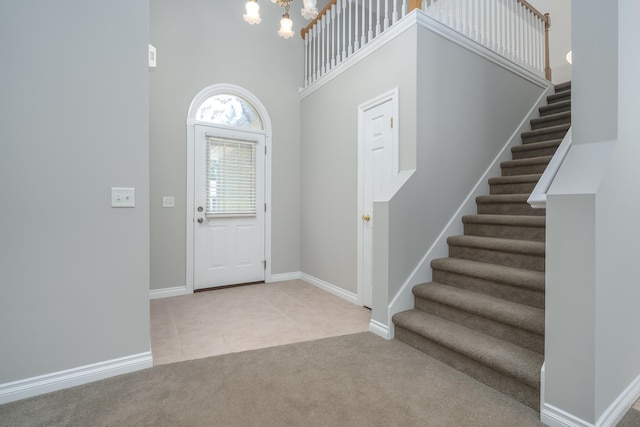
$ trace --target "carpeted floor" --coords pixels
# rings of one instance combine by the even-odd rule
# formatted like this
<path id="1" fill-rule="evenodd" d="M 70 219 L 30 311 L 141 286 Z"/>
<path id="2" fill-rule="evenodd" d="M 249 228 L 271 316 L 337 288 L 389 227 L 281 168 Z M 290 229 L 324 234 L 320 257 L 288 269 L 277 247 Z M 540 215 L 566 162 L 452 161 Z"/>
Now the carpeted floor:
<path id="1" fill-rule="evenodd" d="M 541 426 L 538 413 L 407 345 L 395 340 L 387 341 L 368 332 L 169 364 L 0 406 L 0 426 L 327 426 L 491 426 Z"/>

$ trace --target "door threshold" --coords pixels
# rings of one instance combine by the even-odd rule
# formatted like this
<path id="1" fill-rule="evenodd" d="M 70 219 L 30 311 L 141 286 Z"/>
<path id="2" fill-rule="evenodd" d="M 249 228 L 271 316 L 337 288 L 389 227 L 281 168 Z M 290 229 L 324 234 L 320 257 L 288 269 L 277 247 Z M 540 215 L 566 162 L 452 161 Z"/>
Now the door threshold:
<path id="1" fill-rule="evenodd" d="M 263 284 L 266 282 L 262 281 L 258 281 L 254 282 L 250 282 L 237 284 L 226 285 L 204 288 L 196 289 L 195 288 L 194 293 L 196 293 L 226 289 L 238 287 L 249 286 L 259 284 Z"/>

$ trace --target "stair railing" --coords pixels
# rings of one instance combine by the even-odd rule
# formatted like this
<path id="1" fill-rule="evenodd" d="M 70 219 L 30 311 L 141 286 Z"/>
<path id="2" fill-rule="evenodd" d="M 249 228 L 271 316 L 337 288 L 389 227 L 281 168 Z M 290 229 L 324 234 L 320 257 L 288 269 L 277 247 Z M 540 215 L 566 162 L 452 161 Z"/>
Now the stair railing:
<path id="1" fill-rule="evenodd" d="M 546 198 L 548 190 L 550 187 L 572 144 L 572 128 L 570 127 L 566 134 L 543 173 L 527 201 L 532 208 L 537 209 L 546 209 Z"/>
<path id="2" fill-rule="evenodd" d="M 308 26 L 301 30 L 301 35 L 304 40 L 304 86 L 308 87 L 377 37 L 413 10 L 418 8 L 431 17 L 526 69 L 551 80 L 551 69 L 549 63 L 549 39 L 550 17 L 538 11 L 525 0 L 331 0 Z"/>

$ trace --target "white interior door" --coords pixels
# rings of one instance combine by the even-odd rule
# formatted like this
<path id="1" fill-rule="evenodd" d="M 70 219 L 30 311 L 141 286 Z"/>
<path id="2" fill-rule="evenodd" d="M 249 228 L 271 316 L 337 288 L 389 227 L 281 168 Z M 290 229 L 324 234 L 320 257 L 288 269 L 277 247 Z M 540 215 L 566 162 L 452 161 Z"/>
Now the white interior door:
<path id="1" fill-rule="evenodd" d="M 263 281 L 265 277 L 265 135 L 258 133 L 225 129 L 212 126 L 195 125 L 194 207 L 194 289 L 200 289 L 235 284 Z"/>
<path id="2" fill-rule="evenodd" d="M 363 294 L 363 305 L 372 308 L 373 280 L 372 276 L 373 266 L 373 229 L 375 222 L 373 211 L 373 203 L 376 196 L 391 180 L 397 172 L 397 163 L 395 154 L 393 124 L 394 101 L 390 99 L 383 103 L 366 110 L 363 117 L 363 128 L 364 152 L 362 186 L 361 192 L 362 196 L 362 238 L 361 261 L 362 269 L 361 273 Z"/>

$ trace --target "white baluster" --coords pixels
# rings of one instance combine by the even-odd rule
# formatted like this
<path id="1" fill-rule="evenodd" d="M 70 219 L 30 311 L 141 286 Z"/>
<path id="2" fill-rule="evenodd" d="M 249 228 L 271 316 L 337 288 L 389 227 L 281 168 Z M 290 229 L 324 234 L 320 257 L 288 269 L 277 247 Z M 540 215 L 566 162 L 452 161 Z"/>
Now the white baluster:
<path id="1" fill-rule="evenodd" d="M 398 18 L 398 9 L 397 0 L 393 0 L 393 4 L 392 19 L 392 23 L 394 24 L 397 22 Z"/>
<path id="2" fill-rule="evenodd" d="M 313 71 L 313 81 L 317 80 L 318 69 L 318 65 L 319 63 L 317 57 L 318 53 L 317 44 L 317 32 L 318 24 L 316 21 L 316 24 L 312 27 L 313 35 L 312 59 L 313 61 L 312 67 Z"/>
<path id="3" fill-rule="evenodd" d="M 364 0 L 361 6 L 361 16 L 362 20 L 361 33 L 361 47 L 364 47 L 367 42 L 366 33 L 366 11 L 365 9 Z"/>
<path id="4" fill-rule="evenodd" d="M 374 33 L 373 30 L 373 15 L 372 4 L 372 0 L 369 0 L 369 25 L 368 38 L 368 42 L 370 42 L 373 38 Z"/>
<path id="5" fill-rule="evenodd" d="M 384 31 L 388 29 L 389 25 L 389 0 L 385 0 L 384 11 L 383 30 Z"/>
<path id="6" fill-rule="evenodd" d="M 357 51 L 359 48 L 359 25 L 358 4 L 358 0 L 355 0 L 355 18 L 354 20 L 355 24 L 354 45 L 354 51 Z"/>
<path id="7" fill-rule="evenodd" d="M 337 0 L 335 5 L 336 11 L 336 41 L 337 39 L 336 46 L 336 54 L 335 52 L 336 59 L 336 63 L 339 64 L 342 60 L 342 53 L 340 40 L 341 40 L 341 1 L 343 0 Z"/>
<path id="8" fill-rule="evenodd" d="M 381 17 L 380 0 L 377 0 L 376 19 L 376 36 L 378 36 L 381 32 L 382 28 L 381 23 Z"/>
<path id="9" fill-rule="evenodd" d="M 406 16 L 407 12 L 407 0 L 403 0 L 402 3 L 402 5 L 401 18 L 405 16 Z"/>
<path id="10" fill-rule="evenodd" d="M 353 44 L 352 24 L 353 20 L 353 0 L 348 0 L 349 7 L 348 10 L 348 18 L 346 15 L 345 18 L 348 22 L 349 28 L 348 41 L 349 39 L 348 52 L 349 57 L 353 52 L 354 51 Z"/>
<path id="11" fill-rule="evenodd" d="M 336 28 L 336 18 L 335 7 L 332 7 L 331 10 L 331 52 L 330 60 L 331 68 L 335 67 L 336 63 L 336 48 L 335 44 Z"/>
<path id="12" fill-rule="evenodd" d="M 325 19 L 325 24 L 323 27 L 323 46 L 324 44 L 323 59 L 325 73 L 329 71 L 331 62 L 330 57 L 331 52 L 330 51 L 331 44 L 330 43 L 330 36 L 331 18 L 330 13 L 326 13 L 324 17 Z"/>
<path id="13" fill-rule="evenodd" d="M 342 10 L 342 50 L 341 61 L 345 60 L 347 55 L 346 44 L 347 33 L 346 32 L 346 0 L 339 0 Z"/>
<path id="14" fill-rule="evenodd" d="M 467 20 L 468 18 L 468 0 L 462 0 L 461 8 L 460 13 L 460 21 L 462 22 L 461 29 L 462 33 L 465 35 L 469 35 L 468 24 Z"/>
<path id="15" fill-rule="evenodd" d="M 304 87 L 308 87 L 309 83 L 308 72 L 308 59 L 309 41 L 310 37 L 308 33 L 307 33 L 304 38 Z"/>

